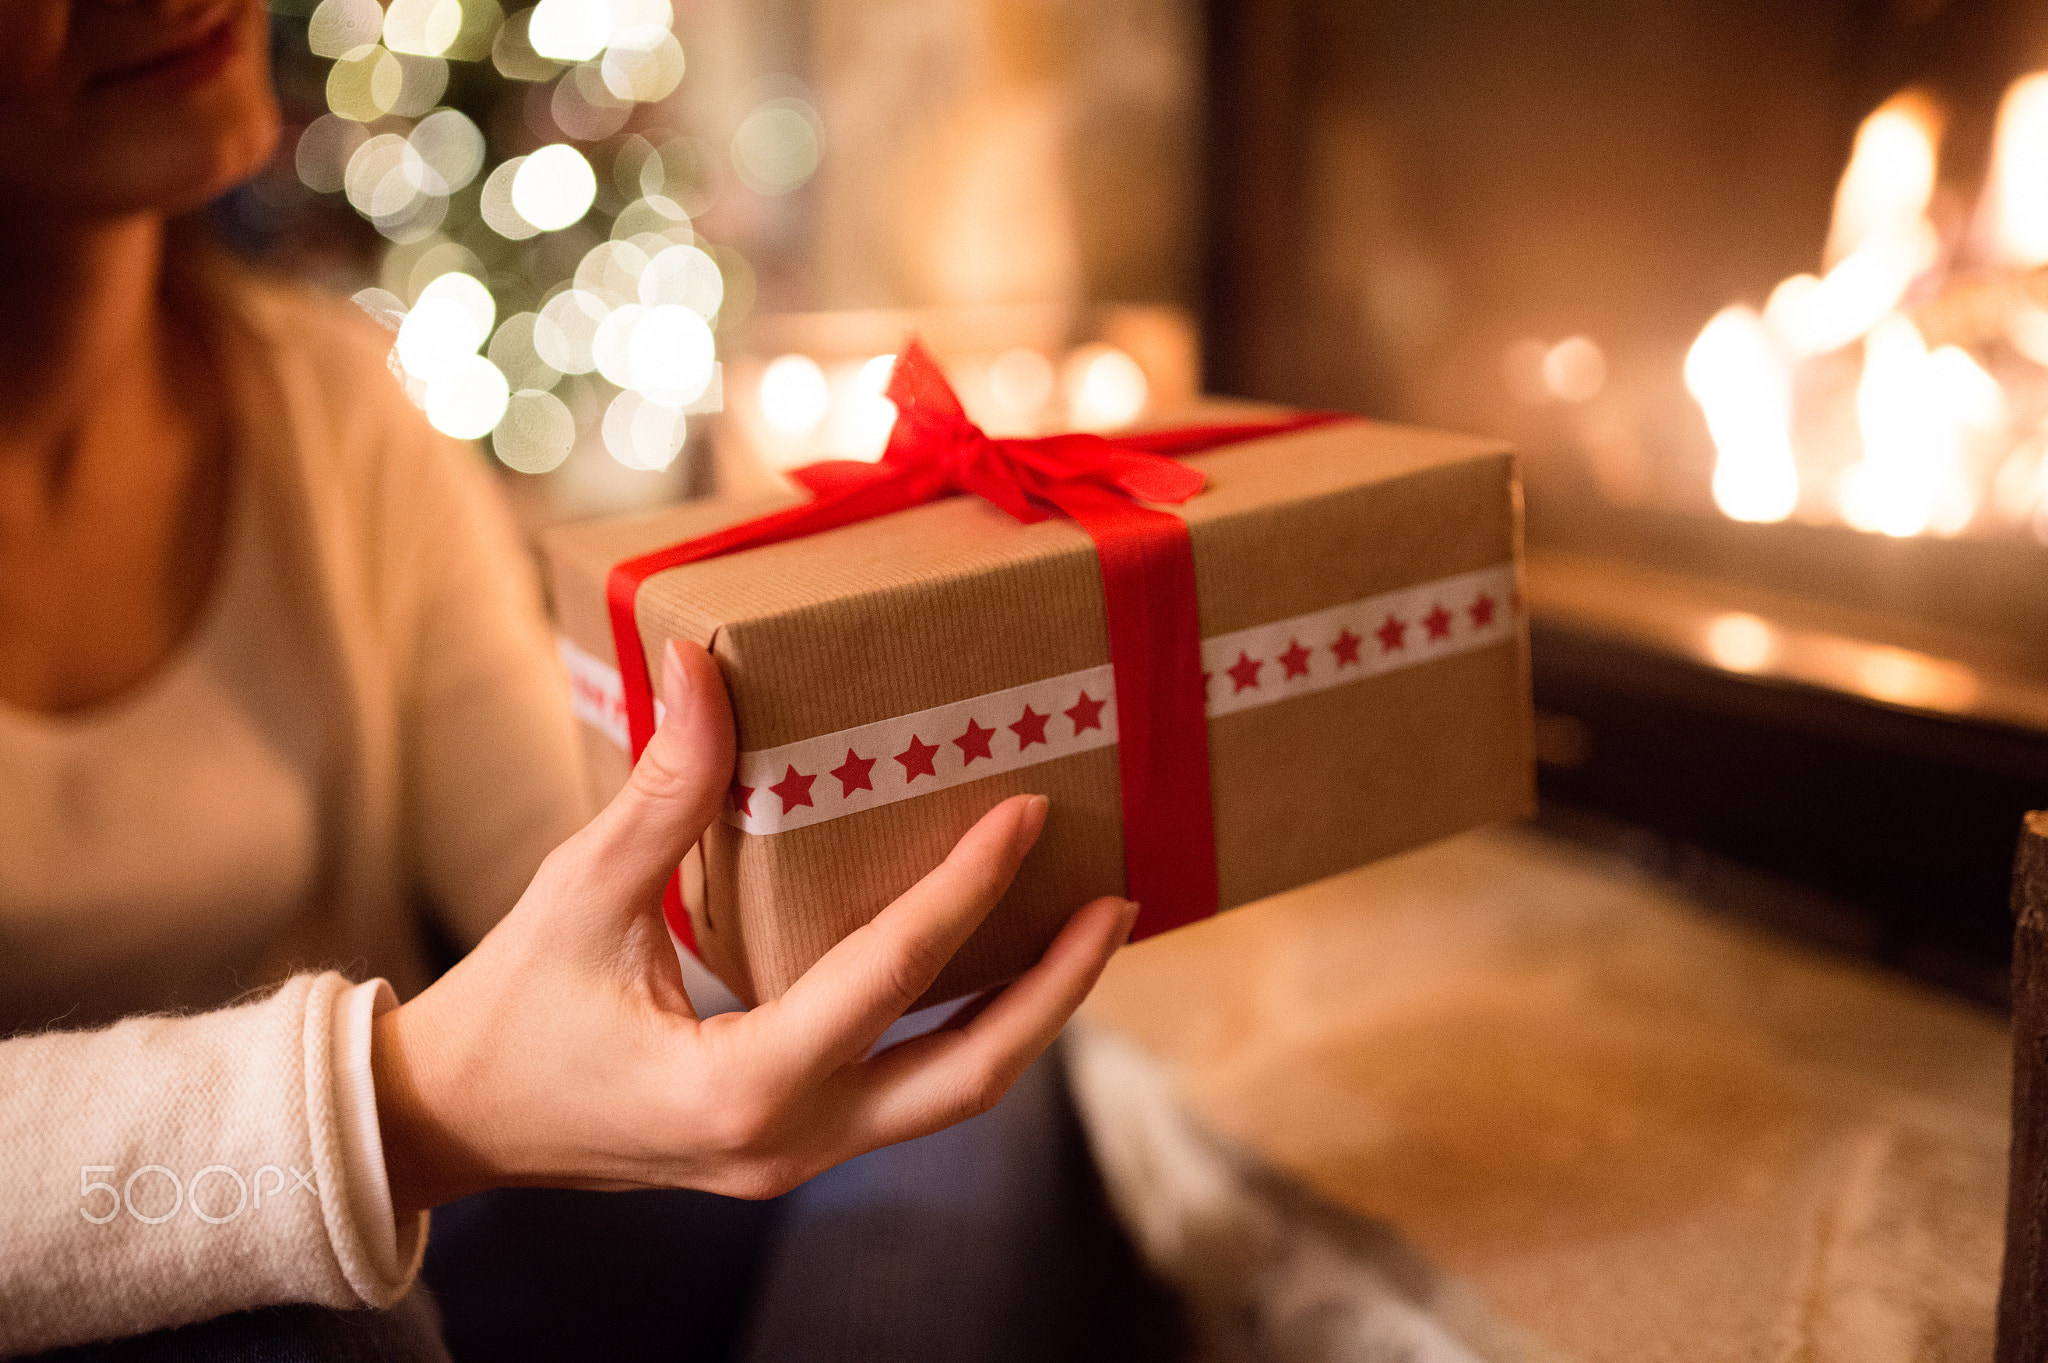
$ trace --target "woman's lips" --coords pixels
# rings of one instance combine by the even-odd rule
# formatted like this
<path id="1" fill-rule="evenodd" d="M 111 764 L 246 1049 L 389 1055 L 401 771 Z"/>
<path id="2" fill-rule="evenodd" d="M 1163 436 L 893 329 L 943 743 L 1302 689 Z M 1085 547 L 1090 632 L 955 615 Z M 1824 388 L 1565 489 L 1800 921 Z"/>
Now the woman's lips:
<path id="1" fill-rule="evenodd" d="M 192 40 L 168 47 L 145 59 L 98 75 L 89 83 L 94 90 L 146 82 L 186 87 L 203 83 L 219 73 L 236 55 L 241 45 L 241 14 L 231 12 L 200 31 Z"/>

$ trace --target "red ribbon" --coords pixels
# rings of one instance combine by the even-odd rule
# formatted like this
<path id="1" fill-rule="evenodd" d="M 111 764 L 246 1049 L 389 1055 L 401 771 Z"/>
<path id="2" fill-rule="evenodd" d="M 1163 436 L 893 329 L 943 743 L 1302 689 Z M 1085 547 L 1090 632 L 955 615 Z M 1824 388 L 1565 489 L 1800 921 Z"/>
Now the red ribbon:
<path id="1" fill-rule="evenodd" d="M 1180 517 L 1136 503 L 1183 503 L 1203 488 L 1204 474 L 1168 458 L 1337 420 L 1336 414 L 1306 414 L 1277 422 L 1200 426 L 1105 437 L 1074 433 L 1027 439 L 993 439 L 973 424 L 927 351 L 913 338 L 896 361 L 887 392 L 898 413 L 880 462 L 826 461 L 792 471 L 814 500 L 621 563 L 608 575 L 607 594 L 634 759 L 652 738 L 656 724 L 650 676 L 634 610 L 638 589 L 647 578 L 670 568 L 875 518 L 962 492 L 977 494 L 1026 524 L 1048 519 L 1051 507 L 1070 516 L 1092 537 L 1101 562 L 1116 699 L 1127 895 L 1144 905 L 1134 939 L 1213 915 L 1218 895 L 1194 566 L 1188 529 Z M 663 900 L 670 927 L 693 950 L 695 937 L 674 877 Z"/>

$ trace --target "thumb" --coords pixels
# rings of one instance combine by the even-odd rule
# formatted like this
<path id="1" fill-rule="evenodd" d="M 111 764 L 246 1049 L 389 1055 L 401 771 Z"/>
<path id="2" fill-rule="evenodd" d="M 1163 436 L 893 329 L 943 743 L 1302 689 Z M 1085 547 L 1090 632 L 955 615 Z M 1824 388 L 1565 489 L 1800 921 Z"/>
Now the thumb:
<path id="1" fill-rule="evenodd" d="M 627 907 L 636 912 L 657 897 L 685 854 L 717 815 L 732 777 L 735 758 L 734 730 L 728 697 L 718 667 L 706 651 L 692 643 L 671 641 L 663 653 L 660 689 L 665 711 L 657 731 L 636 763 L 628 783 L 589 827 L 595 858 L 608 877 L 626 880 Z"/>

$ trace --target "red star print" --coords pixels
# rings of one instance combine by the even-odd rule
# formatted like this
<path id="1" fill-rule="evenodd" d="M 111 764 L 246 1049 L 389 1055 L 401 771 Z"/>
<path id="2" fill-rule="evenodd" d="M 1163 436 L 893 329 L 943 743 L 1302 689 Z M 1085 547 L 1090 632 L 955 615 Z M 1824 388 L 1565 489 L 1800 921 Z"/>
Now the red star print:
<path id="1" fill-rule="evenodd" d="M 1298 640 L 1290 639 L 1290 647 L 1277 657 L 1285 669 L 1283 679 L 1307 675 L 1312 654 L 1300 645 Z"/>
<path id="2" fill-rule="evenodd" d="M 817 776 L 801 774 L 791 765 L 782 781 L 767 787 L 781 798 L 785 815 L 796 806 L 812 806 L 811 787 Z"/>
<path id="3" fill-rule="evenodd" d="M 1362 639 L 1346 628 L 1340 634 L 1335 642 L 1330 646 L 1339 666 L 1359 663 L 1359 649 Z"/>
<path id="4" fill-rule="evenodd" d="M 1037 713 L 1027 704 L 1020 720 L 1007 726 L 1018 736 L 1020 751 L 1036 743 L 1046 745 L 1045 726 L 1051 715 Z"/>
<path id="5" fill-rule="evenodd" d="M 992 758 L 989 742 L 996 730 L 981 728 L 971 717 L 966 733 L 951 741 L 963 751 L 963 765 L 969 764 L 977 758 Z"/>
<path id="6" fill-rule="evenodd" d="M 1085 729 L 1093 728 L 1098 730 L 1102 728 L 1099 717 L 1101 709 L 1107 704 L 1106 700 L 1092 700 L 1084 690 L 1075 705 L 1062 712 L 1072 721 L 1076 736 Z"/>
<path id="7" fill-rule="evenodd" d="M 849 797 L 856 790 L 872 790 L 870 772 L 877 759 L 862 758 L 850 747 L 843 764 L 829 773 L 839 779 L 842 785 L 842 798 Z"/>
<path id="8" fill-rule="evenodd" d="M 1453 617 L 1438 602 L 1423 620 L 1430 639 L 1449 639 Z"/>
<path id="9" fill-rule="evenodd" d="M 1489 595 L 1481 594 L 1472 604 L 1469 611 L 1475 627 L 1484 628 L 1491 624 L 1495 613 L 1495 603 Z"/>
<path id="10" fill-rule="evenodd" d="M 1262 660 L 1251 660 L 1245 652 L 1241 651 L 1239 660 L 1225 671 L 1234 681 L 1233 695 L 1246 689 L 1258 687 L 1259 682 L 1259 673 L 1263 665 Z"/>
<path id="11" fill-rule="evenodd" d="M 1405 646 L 1405 631 L 1409 627 L 1407 622 L 1399 620 L 1390 614 L 1382 626 L 1375 633 L 1382 645 L 1383 654 Z"/>
<path id="12" fill-rule="evenodd" d="M 914 733 L 908 748 L 902 753 L 895 755 L 894 759 L 904 766 L 906 783 L 913 780 L 919 775 L 936 775 L 932 759 L 939 749 L 936 745 L 924 745 Z"/>
<path id="13" fill-rule="evenodd" d="M 750 814 L 750 799 L 756 788 L 743 785 L 735 778 L 729 792 L 733 805 L 740 814 L 745 816 Z"/>

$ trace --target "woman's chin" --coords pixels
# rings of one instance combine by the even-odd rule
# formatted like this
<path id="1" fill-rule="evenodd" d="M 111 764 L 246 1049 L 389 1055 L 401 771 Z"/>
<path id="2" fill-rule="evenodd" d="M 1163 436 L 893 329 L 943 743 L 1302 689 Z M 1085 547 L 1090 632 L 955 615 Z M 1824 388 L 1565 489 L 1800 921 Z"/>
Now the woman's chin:
<path id="1" fill-rule="evenodd" d="M 214 144 L 207 174 L 196 176 L 174 211 L 197 207 L 255 176 L 269 162 L 276 150 L 281 136 L 280 120 L 275 102 L 266 101 L 260 118 L 245 119 L 236 126 L 233 137 L 224 137 Z"/>
<path id="2" fill-rule="evenodd" d="M 107 218 L 154 212 L 168 216 L 194 209 L 255 175 L 269 160 L 281 135 L 277 106 L 266 96 L 222 118 L 165 120 L 142 136 L 133 131 L 117 142 L 49 163 L 43 173 L 25 181 L 14 176 L 4 197 L 10 201 L 30 200 L 48 215 L 59 218 Z"/>

